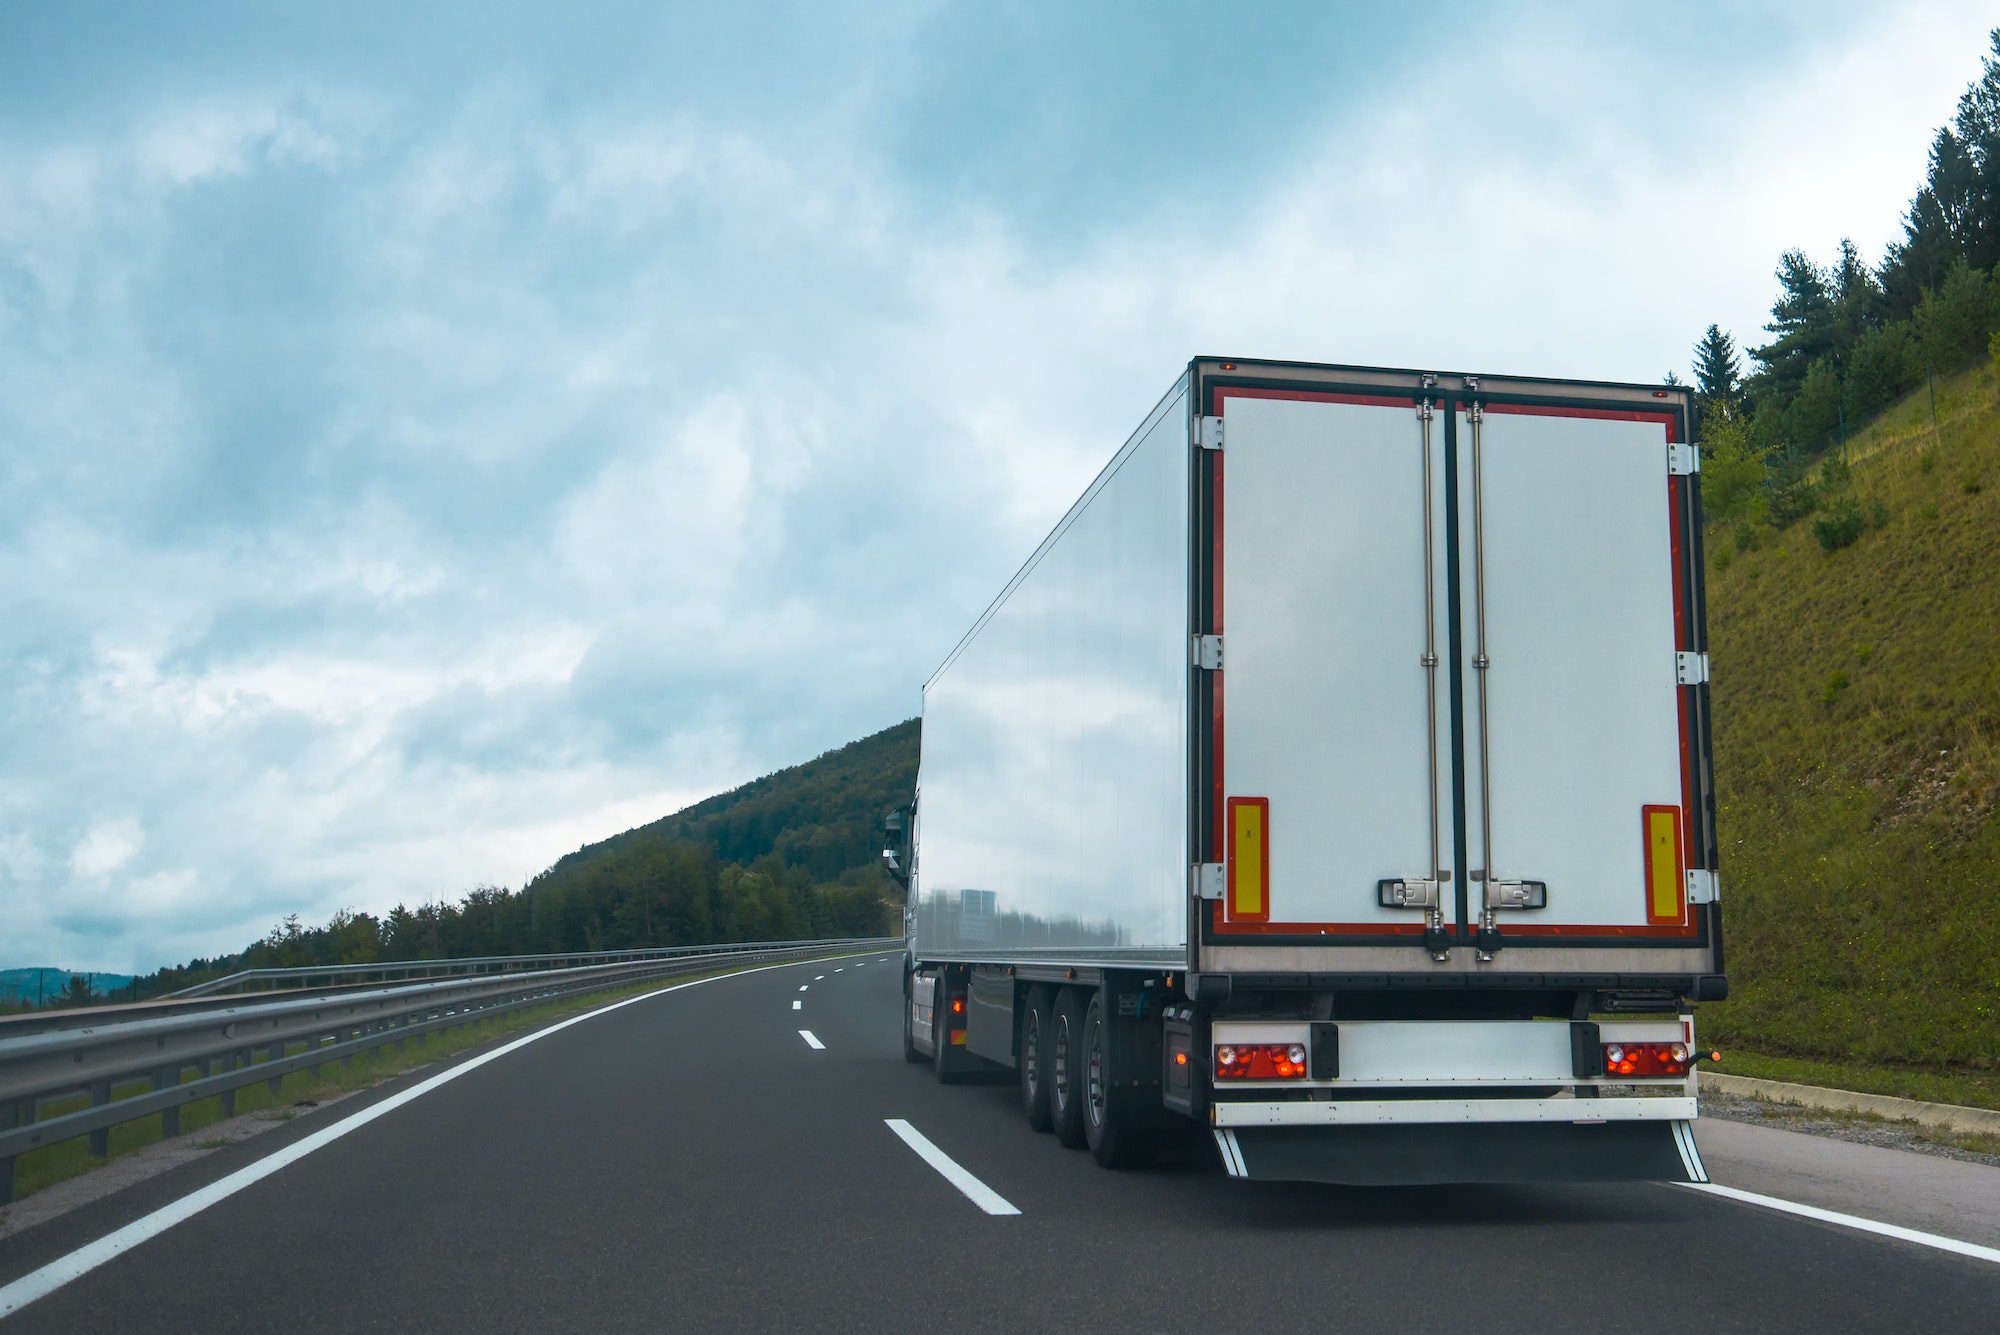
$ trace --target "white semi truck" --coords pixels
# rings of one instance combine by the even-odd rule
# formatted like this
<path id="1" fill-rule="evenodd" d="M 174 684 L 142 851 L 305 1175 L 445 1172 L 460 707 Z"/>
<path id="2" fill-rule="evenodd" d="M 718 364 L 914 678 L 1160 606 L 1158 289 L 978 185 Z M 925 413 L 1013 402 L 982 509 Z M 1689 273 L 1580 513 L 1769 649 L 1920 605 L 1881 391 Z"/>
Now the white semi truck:
<path id="1" fill-rule="evenodd" d="M 1687 389 L 1199 357 L 1189 367 L 925 685 L 917 801 L 891 816 L 890 872 L 907 884 L 904 1051 L 948 1080 L 974 1069 L 1013 1068 L 1028 1124 L 1113 1166 L 1139 1161 L 1174 1118 L 1207 1127 L 1231 1176 L 1359 1183 L 1705 1178 L 1689 1125 L 1696 1115 L 1694 1003 L 1725 996 L 1716 884 L 1699 477 Z"/>

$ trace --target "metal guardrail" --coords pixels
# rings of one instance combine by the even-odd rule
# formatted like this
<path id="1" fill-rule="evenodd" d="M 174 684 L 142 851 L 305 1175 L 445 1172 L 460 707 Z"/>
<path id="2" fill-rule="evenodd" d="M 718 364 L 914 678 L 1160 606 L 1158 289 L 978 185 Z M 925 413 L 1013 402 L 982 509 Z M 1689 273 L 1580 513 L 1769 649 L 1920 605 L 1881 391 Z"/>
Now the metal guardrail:
<path id="1" fill-rule="evenodd" d="M 226 990 L 249 990 L 252 983 L 311 985 L 313 980 L 324 980 L 329 987 L 337 980 L 351 981 L 451 977 L 473 974 L 630 961 L 683 958 L 698 955 L 756 952 L 820 945 L 824 942 L 791 940 L 592 952 L 562 952 L 541 954 L 375 962 L 360 964 L 248 969 L 168 993 L 169 998 L 201 997 Z"/>
<path id="2" fill-rule="evenodd" d="M 198 1004 L 97 1009 L 91 1025 L 56 1029 L 33 1027 L 34 1014 L 0 1022 L 0 1204 L 13 1199 L 15 1159 L 23 1153 L 87 1135 L 92 1155 L 106 1156 L 111 1126 L 159 1115 L 165 1137 L 180 1134 L 180 1109 L 199 1100 L 220 1097 L 222 1117 L 234 1116 L 236 1090 L 264 1081 L 275 1095 L 283 1076 L 558 998 L 695 972 L 716 964 L 786 961 L 837 952 L 901 945 L 899 938 L 866 938 L 678 949 L 673 952 L 610 952 L 649 958 L 605 960 L 563 968 L 519 969 L 369 988 L 344 987 L 331 994 L 262 993 L 204 1000 Z M 45 1116 L 47 1105 L 87 1095 L 84 1107 Z"/>

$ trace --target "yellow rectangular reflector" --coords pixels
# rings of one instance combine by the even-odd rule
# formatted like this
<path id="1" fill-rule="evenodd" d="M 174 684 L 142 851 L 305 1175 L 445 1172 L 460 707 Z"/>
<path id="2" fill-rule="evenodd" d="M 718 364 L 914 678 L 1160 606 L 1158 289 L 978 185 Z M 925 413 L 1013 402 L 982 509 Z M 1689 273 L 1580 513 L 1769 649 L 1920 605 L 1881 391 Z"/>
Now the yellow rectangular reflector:
<path id="1" fill-rule="evenodd" d="M 1642 809 L 1644 825 L 1647 920 L 1649 924 L 1681 924 L 1685 917 L 1685 876 L 1682 863 L 1681 810 L 1675 806 L 1647 806 Z"/>
<path id="2" fill-rule="evenodd" d="M 1227 803 L 1229 832 L 1227 883 L 1228 918 L 1233 921 L 1265 922 L 1269 920 L 1269 864 L 1268 831 L 1269 801 L 1265 798 L 1230 798 Z"/>

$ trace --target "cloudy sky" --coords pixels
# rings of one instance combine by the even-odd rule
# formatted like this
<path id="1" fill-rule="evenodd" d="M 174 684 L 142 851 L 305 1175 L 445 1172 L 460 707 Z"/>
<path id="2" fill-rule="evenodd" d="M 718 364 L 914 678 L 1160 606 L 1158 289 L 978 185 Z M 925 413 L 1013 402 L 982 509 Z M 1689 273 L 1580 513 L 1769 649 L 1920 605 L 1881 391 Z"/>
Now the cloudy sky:
<path id="1" fill-rule="evenodd" d="M 1974 5 L 1416 8 L 1194 4 L 200 5 L 18 3 L 0 8 L 0 963 L 127 970 L 238 947 L 278 919 L 517 884 L 571 848 L 914 714 L 922 679 L 1194 352 L 1626 379 L 1659 378 L 1713 319 L 1755 342 L 1782 247 L 1828 254 L 1845 233 L 1876 255 L 1920 178 L 1930 135 L 1978 69 L 1988 19 Z"/>

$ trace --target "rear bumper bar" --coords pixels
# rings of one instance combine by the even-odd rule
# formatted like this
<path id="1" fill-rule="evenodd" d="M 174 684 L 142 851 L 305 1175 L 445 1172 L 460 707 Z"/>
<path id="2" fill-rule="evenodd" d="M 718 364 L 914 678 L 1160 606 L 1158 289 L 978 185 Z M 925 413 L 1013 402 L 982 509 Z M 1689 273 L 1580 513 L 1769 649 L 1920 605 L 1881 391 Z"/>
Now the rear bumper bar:
<path id="1" fill-rule="evenodd" d="M 1210 1108 L 1211 1125 L 1218 1128 L 1419 1124 L 1582 1123 L 1642 1121 L 1689 1121 L 1697 1116 L 1694 1096 L 1668 1097 L 1556 1097 L 1537 1099 L 1502 1098 L 1371 1100 L 1333 1100 L 1309 1102 L 1216 1102 Z"/>
<path id="2" fill-rule="evenodd" d="M 1378 1186 L 1471 1183 L 1561 1183 L 1623 1181 L 1707 1182 L 1708 1178 L 1687 1120 L 1627 1120 L 1577 1123 L 1515 1121 L 1454 1124 L 1410 1122 L 1357 1125 L 1218 1127 L 1212 1132 L 1226 1170 L 1232 1178 Z"/>

